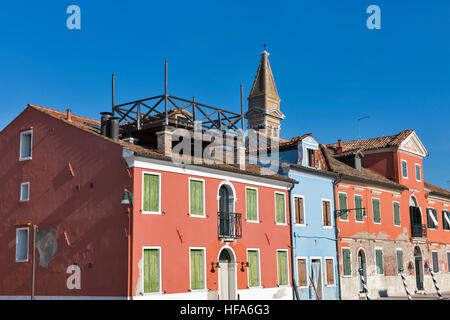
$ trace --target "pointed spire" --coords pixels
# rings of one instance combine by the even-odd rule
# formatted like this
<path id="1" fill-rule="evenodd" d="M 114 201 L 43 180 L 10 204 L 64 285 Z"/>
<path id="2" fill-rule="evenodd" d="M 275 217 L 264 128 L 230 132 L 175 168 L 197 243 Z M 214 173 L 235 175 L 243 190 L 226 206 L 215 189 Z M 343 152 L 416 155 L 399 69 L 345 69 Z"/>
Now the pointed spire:
<path id="1" fill-rule="evenodd" d="M 276 87 L 273 75 L 271 69 L 268 57 L 269 53 L 265 50 L 261 54 L 261 58 L 259 66 L 253 83 L 249 98 L 255 97 L 263 95 L 278 100 L 280 100 Z"/>

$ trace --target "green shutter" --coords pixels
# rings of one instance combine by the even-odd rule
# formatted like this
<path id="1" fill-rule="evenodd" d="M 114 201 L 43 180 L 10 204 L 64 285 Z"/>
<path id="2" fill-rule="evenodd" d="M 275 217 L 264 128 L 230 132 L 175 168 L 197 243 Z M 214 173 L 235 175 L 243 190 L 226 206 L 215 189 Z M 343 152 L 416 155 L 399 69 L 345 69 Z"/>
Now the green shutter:
<path id="1" fill-rule="evenodd" d="M 379 223 L 381 222 L 380 207 L 380 201 L 381 200 L 373 198 L 375 199 L 372 199 L 373 215 L 373 220 L 375 223 Z"/>
<path id="2" fill-rule="evenodd" d="M 399 274 L 400 272 L 400 270 L 403 269 L 403 254 L 401 250 L 397 250 L 396 252 L 397 258 L 397 270 Z"/>
<path id="3" fill-rule="evenodd" d="M 160 277 L 159 271 L 160 269 L 159 262 L 160 264 L 159 250 L 157 249 L 144 249 L 144 293 L 159 292 L 160 290 L 160 285 L 159 281 Z"/>
<path id="4" fill-rule="evenodd" d="M 258 220 L 257 219 L 257 191 L 253 189 L 247 189 L 246 192 L 246 210 L 247 220 L 254 221 Z"/>
<path id="5" fill-rule="evenodd" d="M 276 223 L 286 223 L 285 204 L 285 195 L 283 194 L 276 193 Z"/>
<path id="6" fill-rule="evenodd" d="M 347 206 L 347 195 L 342 193 L 340 193 L 339 196 L 339 202 L 340 218 L 344 220 L 347 220 L 348 218 L 348 212 L 346 211 L 348 207 Z"/>
<path id="7" fill-rule="evenodd" d="M 343 270 L 343 275 L 346 276 L 351 276 L 351 262 L 350 253 L 350 249 L 349 249 L 343 248 L 345 249 L 342 249 Z"/>
<path id="8" fill-rule="evenodd" d="M 144 196 L 143 210 L 147 212 L 159 212 L 159 176 L 150 174 L 144 174 L 144 193 L 143 198 Z"/>
<path id="9" fill-rule="evenodd" d="M 249 287 L 252 287 L 259 286 L 259 268 L 258 255 L 258 251 L 251 250 L 253 251 L 248 251 L 248 261 L 249 265 L 248 270 L 248 277 Z"/>
<path id="10" fill-rule="evenodd" d="M 394 224 L 396 225 L 400 225 L 400 206 L 398 202 L 394 202 L 393 204 L 394 218 Z"/>
<path id="11" fill-rule="evenodd" d="M 287 252 L 285 251 L 277 251 L 278 269 L 278 284 L 281 285 L 286 285 L 288 284 L 287 275 Z"/>
<path id="12" fill-rule="evenodd" d="M 357 195 L 355 195 L 355 201 L 356 217 L 356 221 L 363 221 L 363 217 L 362 202 L 362 197 Z"/>
<path id="13" fill-rule="evenodd" d="M 204 268 L 203 263 L 203 250 L 199 249 L 193 249 L 190 251 L 191 265 L 191 289 L 204 289 L 204 281 L 203 277 L 204 273 L 203 272 Z"/>
<path id="14" fill-rule="evenodd" d="M 382 250 L 377 249 L 375 250 L 376 256 L 376 264 L 377 274 L 382 274 L 384 273 L 383 260 Z"/>
<path id="15" fill-rule="evenodd" d="M 190 180 L 190 214 L 193 215 L 200 215 L 200 216 L 204 215 L 203 201 L 204 197 L 203 190 L 203 182 L 201 181 L 194 180 Z"/>

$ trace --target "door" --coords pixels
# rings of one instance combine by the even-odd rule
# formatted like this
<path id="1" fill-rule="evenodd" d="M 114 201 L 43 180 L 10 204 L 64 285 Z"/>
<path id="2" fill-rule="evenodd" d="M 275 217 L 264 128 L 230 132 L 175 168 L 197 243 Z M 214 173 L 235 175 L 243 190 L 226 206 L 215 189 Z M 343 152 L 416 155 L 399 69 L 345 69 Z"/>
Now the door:
<path id="1" fill-rule="evenodd" d="M 321 301 L 322 297 L 322 279 L 321 260 L 319 259 L 312 259 L 311 262 L 311 276 L 314 287 L 311 288 L 311 299 L 315 300 L 320 299 Z M 316 294 L 317 291 L 317 296 Z"/>
<path id="2" fill-rule="evenodd" d="M 359 272 L 359 268 L 363 270 L 363 275 L 366 282 L 367 282 L 366 267 L 366 261 L 365 254 L 363 250 L 359 250 L 358 255 L 358 265 L 359 283 L 359 291 L 360 293 L 364 293 L 363 284 L 361 276 Z"/>
<path id="3" fill-rule="evenodd" d="M 417 290 L 422 290 L 424 289 L 423 284 L 423 261 L 420 249 L 419 247 L 415 247 L 414 252 L 415 270 L 416 280 L 416 284 Z"/>
<path id="4" fill-rule="evenodd" d="M 219 259 L 219 276 L 218 274 L 219 280 L 219 300 L 232 300 L 236 299 L 235 295 L 236 291 L 235 289 L 236 269 L 236 265 L 227 249 L 223 249 L 221 253 Z"/>

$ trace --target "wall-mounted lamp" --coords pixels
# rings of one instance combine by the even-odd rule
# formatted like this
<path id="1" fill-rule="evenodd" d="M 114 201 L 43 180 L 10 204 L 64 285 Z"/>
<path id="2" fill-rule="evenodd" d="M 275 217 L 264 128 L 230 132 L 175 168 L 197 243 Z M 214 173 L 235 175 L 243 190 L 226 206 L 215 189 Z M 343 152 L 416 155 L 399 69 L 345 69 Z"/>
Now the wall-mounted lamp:
<path id="1" fill-rule="evenodd" d="M 247 268 L 249 267 L 249 263 L 247 262 L 241 262 L 241 269 L 240 269 L 243 273 L 245 271 L 244 267 L 248 267 Z"/>
<path id="2" fill-rule="evenodd" d="M 220 269 L 219 263 L 217 262 L 211 262 L 211 266 L 212 266 L 210 271 L 213 273 L 215 272 L 215 271 L 214 267 L 218 269 L 219 267 Z"/>
<path id="3" fill-rule="evenodd" d="M 132 205 L 133 205 L 133 196 L 131 192 L 126 189 L 124 189 L 124 192 L 123 197 L 121 203 L 121 204 L 125 204 L 126 205 L 130 204 L 130 200 Z"/>

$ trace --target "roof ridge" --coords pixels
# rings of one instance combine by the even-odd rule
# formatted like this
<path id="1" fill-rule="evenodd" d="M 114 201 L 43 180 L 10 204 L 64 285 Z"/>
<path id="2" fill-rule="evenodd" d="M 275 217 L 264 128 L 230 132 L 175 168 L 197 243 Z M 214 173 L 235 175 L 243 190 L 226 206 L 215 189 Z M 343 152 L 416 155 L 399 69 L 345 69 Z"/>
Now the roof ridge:
<path id="1" fill-rule="evenodd" d="M 405 129 L 396 134 L 383 136 L 369 138 L 363 139 L 356 139 L 344 141 L 341 142 L 343 143 L 347 143 L 360 142 L 378 139 L 385 138 L 396 138 L 402 134 L 403 133 L 410 131 L 414 131 L 416 129 Z M 330 143 L 325 146 L 333 146 L 338 144 L 336 143 Z"/>
<path id="2" fill-rule="evenodd" d="M 42 106 L 35 105 L 31 104 L 28 104 L 28 106 L 40 111 L 44 111 L 39 109 L 42 109 L 47 110 L 51 112 L 57 112 L 61 114 L 61 115 L 66 114 L 66 112 Z M 76 117 L 88 120 L 89 121 L 97 123 L 100 123 L 100 121 L 95 119 L 90 118 L 83 116 L 77 115 L 72 113 L 71 115 L 72 117 Z"/>

